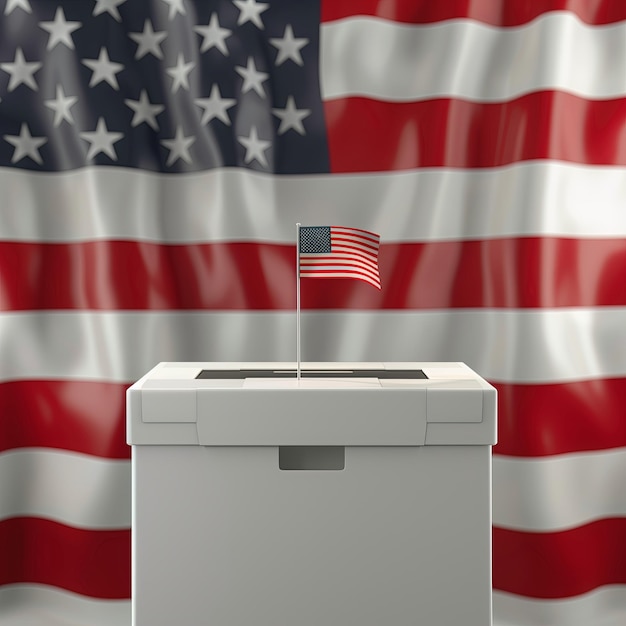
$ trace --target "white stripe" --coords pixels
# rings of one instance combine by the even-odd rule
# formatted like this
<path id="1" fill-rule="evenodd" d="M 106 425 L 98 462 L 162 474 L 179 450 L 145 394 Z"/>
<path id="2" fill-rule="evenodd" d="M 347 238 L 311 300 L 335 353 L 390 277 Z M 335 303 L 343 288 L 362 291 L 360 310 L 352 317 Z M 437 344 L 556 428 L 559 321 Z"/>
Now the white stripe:
<path id="1" fill-rule="evenodd" d="M 356 278 L 372 282 L 377 281 L 378 277 L 370 272 L 356 268 L 351 270 L 350 266 L 338 267 L 320 266 L 320 267 L 301 269 L 301 277 L 306 278 L 327 278 L 331 277 L 338 278 Z M 333 272 L 333 276 L 329 276 L 327 272 Z"/>
<path id="2" fill-rule="evenodd" d="M 373 242 L 364 238 L 348 237 L 343 237 L 334 233 L 331 237 L 331 242 L 336 245 L 342 245 L 348 247 L 355 247 L 375 253 L 379 246 L 377 242 Z"/>
<path id="3" fill-rule="evenodd" d="M 486 101 L 508 100 L 523 94 L 541 90 L 560 90 L 595 99 L 617 97 L 626 94 L 626 75 L 617 59 L 626 58 L 626 22 L 597 27 L 585 24 L 570 12 L 551 12 L 525 25 L 515 28 L 500 28 L 469 20 L 458 20 L 430 25 L 407 25 L 366 17 L 359 17 L 323 24 L 320 35 L 320 76 L 322 99 L 330 99 L 359 95 L 389 101 L 405 101 L 444 97 Z"/>
<path id="4" fill-rule="evenodd" d="M 626 516 L 626 448 L 615 450 L 541 458 L 524 459 L 493 455 L 493 524 L 500 527 L 526 531 L 553 531 L 564 530 L 585 524 L 598 519 Z"/>
<path id="5" fill-rule="evenodd" d="M 300 265 L 301 269 L 306 270 L 310 270 L 311 268 L 326 269 L 352 268 L 357 267 L 370 274 L 379 277 L 378 266 L 370 261 L 357 258 L 340 259 L 336 258 L 323 258 L 317 258 L 307 259 L 301 258 Z"/>
<path id="6" fill-rule="evenodd" d="M 553 162 L 532 162 L 501 168 L 464 171 L 435 169 L 373 175 L 277 177 L 230 169 L 185 175 L 161 176 L 135 170 L 100 167 L 53 175 L 0 169 L 0 232 L 4 240 L 45 241 L 72 241 L 102 239 L 137 239 L 170 243 L 256 240 L 294 244 L 294 222 L 341 221 L 380 232 L 382 241 L 440 240 L 535 235 L 574 237 L 626 237 L 626 168 L 593 167 Z"/>
<path id="7" fill-rule="evenodd" d="M 129 528 L 131 523 L 131 485 L 130 462 L 123 460 L 105 460 L 81 454 L 43 449 L 18 449 L 0 453 L 0 520 L 20 516 L 42 517 L 76 527 L 105 529 L 120 528 Z M 3 419 L 11 419 L 11 415 L 5 415 Z"/>
<path id="8" fill-rule="evenodd" d="M 623 487 L 623 478 L 626 474 L 626 449 L 576 454 L 537 459 L 516 459 L 495 455 L 493 462 L 493 526 L 531 532 L 545 532 L 567 530 L 598 519 L 626 516 L 626 492 Z M 74 527 L 106 529 L 130 527 L 130 470 L 128 461 L 104 460 L 80 454 L 42 449 L 9 450 L 0 454 L 0 520 L 21 516 L 31 516 L 54 520 Z"/>
<path id="9" fill-rule="evenodd" d="M 351 237 L 355 239 L 371 245 L 378 246 L 380 236 L 375 233 L 365 232 L 351 228 L 341 227 L 332 227 L 333 233 L 343 236 Z"/>
<path id="10" fill-rule="evenodd" d="M 504 382 L 554 382 L 626 375 L 626 308 L 622 307 L 512 310 L 492 309 L 369 312 L 337 311 L 302 313 L 303 360 L 310 361 L 463 361 L 487 379 Z M 295 312 L 105 312 L 50 312 L 6 313 L 0 316 L 0 344 L 4 347 L 0 363 L 0 380 L 73 378 L 118 381 L 135 381 L 160 361 L 295 361 Z"/>
<path id="11" fill-rule="evenodd" d="M 0 587 L 0 626 L 75 626 L 80 623 L 92 626 L 118 626 L 131 625 L 131 604 L 129 600 L 96 600 L 51 587 L 21 584 Z M 626 586 L 612 586 L 601 588 L 580 596 L 565 599 L 549 600 L 531 599 L 497 591 L 493 593 L 494 616 L 494 626 L 622 626 L 626 621 Z"/>
<path id="12" fill-rule="evenodd" d="M 626 622 L 626 585 L 622 586 L 609 586 L 598 589 L 586 594 L 570 598 L 553 600 L 533 599 L 495 591 L 493 595 L 494 626 L 623 626 Z"/>
<path id="13" fill-rule="evenodd" d="M 305 276 L 310 276 L 314 273 L 322 276 L 324 271 L 341 272 L 347 272 L 346 276 L 358 275 L 364 278 L 368 276 L 379 281 L 378 273 L 358 264 L 347 262 L 343 264 L 338 263 L 332 264 L 301 264 L 301 275 Z"/>
<path id="14" fill-rule="evenodd" d="M 323 261 L 330 263 L 336 262 L 349 263 L 351 260 L 355 262 L 377 272 L 378 268 L 377 259 L 372 260 L 369 256 L 342 251 L 341 253 L 335 253 L 331 254 L 323 253 L 319 254 L 315 253 L 302 253 L 300 259 L 301 266 L 316 265 Z"/>
<path id="15" fill-rule="evenodd" d="M 0 587 L 0 626 L 76 626 L 80 625 L 99 626 L 131 626 L 131 600 L 97 600 L 49 586 L 24 584 L 7 585 Z"/>
<path id="16" fill-rule="evenodd" d="M 78 624 L 88 624 L 92 626 L 118 626 L 131 625 L 131 604 L 129 600 L 96 600 L 51 587 L 21 584 L 0 587 L 0 626 L 74 626 Z M 622 626 L 626 621 L 626 586 L 612 586 L 601 588 L 580 596 L 565 599 L 549 600 L 525 598 L 497 591 L 493 593 L 494 617 L 494 626 Z"/>
<path id="17" fill-rule="evenodd" d="M 380 288 L 380 278 L 377 272 L 373 272 L 361 267 L 357 267 L 353 264 L 348 264 L 341 266 L 317 266 L 301 267 L 300 277 L 305 278 L 351 278 L 363 280 Z M 331 276 L 327 272 L 332 272 Z"/>
<path id="18" fill-rule="evenodd" d="M 520 459 L 495 455 L 493 461 L 493 524 L 498 527 L 533 532 L 558 531 L 576 527 L 598 519 L 626 516 L 626 491 L 623 484 L 626 471 L 626 449 L 548 457 Z M 0 453 L 0 520 L 21 516 L 31 516 L 54 520 L 74 527 L 108 529 L 130 527 L 130 462 L 121 460 L 106 460 L 75 453 L 42 449 L 19 449 Z"/>
<path id="19" fill-rule="evenodd" d="M 303 278 L 343 278 L 358 279 L 366 282 L 377 288 L 380 288 L 380 282 L 378 277 L 355 271 L 350 271 L 344 268 L 339 271 L 335 271 L 331 274 L 319 272 L 312 270 L 301 271 L 300 277 Z"/>
<path id="20" fill-rule="evenodd" d="M 376 261 L 377 257 L 378 251 L 372 251 L 370 248 L 356 244 L 333 243 L 332 250 L 333 248 L 333 253 L 348 254 L 355 254 Z"/>

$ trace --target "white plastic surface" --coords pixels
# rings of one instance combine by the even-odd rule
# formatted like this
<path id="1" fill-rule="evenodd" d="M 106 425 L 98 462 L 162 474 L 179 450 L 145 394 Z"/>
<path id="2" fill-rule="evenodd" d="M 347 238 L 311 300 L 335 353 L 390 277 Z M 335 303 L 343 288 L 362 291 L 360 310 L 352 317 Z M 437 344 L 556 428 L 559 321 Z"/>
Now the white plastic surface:
<path id="1" fill-rule="evenodd" d="M 489 446 L 345 447 L 345 470 L 285 471 L 280 469 L 278 447 L 136 446 L 133 451 L 134 509 L 133 586 L 134 626 L 170 626 L 174 624 L 225 626 L 272 626 L 290 624 L 301 626 L 402 626 L 422 623 L 429 626 L 489 626 L 491 622 L 491 583 L 490 450 Z"/>
<path id="2" fill-rule="evenodd" d="M 424 445 L 426 428 L 426 389 L 391 389 L 317 387 L 276 389 L 269 385 L 264 389 L 240 390 L 198 390 L 198 436 L 200 445 L 360 445 L 364 446 L 381 445 Z M 389 411 L 391 404 L 398 410 Z"/>
<path id="3" fill-rule="evenodd" d="M 354 370 L 354 376 L 349 378 L 295 378 L 271 376 L 276 371 L 296 370 L 294 363 L 161 363 L 128 390 L 127 439 L 131 445 L 371 445 L 461 445 L 496 444 L 496 390 L 462 363 L 306 363 L 305 370 Z M 268 377 L 209 379 L 195 378 L 204 369 L 231 370 L 267 370 Z M 367 378 L 358 375 L 360 370 L 408 370 L 424 370 L 428 379 L 398 378 Z"/>

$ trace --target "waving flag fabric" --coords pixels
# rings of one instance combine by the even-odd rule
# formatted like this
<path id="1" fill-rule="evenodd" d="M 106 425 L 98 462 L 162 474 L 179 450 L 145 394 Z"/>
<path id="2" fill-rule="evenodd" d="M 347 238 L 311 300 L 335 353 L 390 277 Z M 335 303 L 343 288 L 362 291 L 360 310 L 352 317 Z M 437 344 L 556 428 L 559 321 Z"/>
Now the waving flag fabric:
<path id="1" fill-rule="evenodd" d="M 380 235 L 360 229 L 332 226 L 300 226 L 298 230 L 299 236 L 299 277 L 310 278 L 352 278 L 362 280 L 379 289 L 381 288 L 378 264 L 378 254 L 380 243 Z"/>
<path id="2" fill-rule="evenodd" d="M 130 452 L 125 443 L 124 398 L 125 388 L 160 360 L 294 360 L 295 350 L 295 224 L 346 224 L 383 235 L 377 262 L 383 289 L 345 279 L 309 281 L 302 295 L 308 360 L 464 361 L 498 388 L 500 424 L 493 471 L 494 621 L 498 626 L 616 626 L 626 619 L 626 3 L 609 0 L 447 0 L 266 0 L 82 0 L 0 0 L 0 624 L 130 624 Z"/>

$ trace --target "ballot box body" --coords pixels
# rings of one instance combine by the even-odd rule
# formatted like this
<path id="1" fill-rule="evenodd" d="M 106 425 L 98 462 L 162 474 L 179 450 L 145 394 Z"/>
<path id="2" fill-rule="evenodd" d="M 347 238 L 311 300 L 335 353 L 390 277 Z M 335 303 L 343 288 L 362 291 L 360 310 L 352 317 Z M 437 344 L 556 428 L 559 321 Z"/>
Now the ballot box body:
<path id="1" fill-rule="evenodd" d="M 491 624 L 491 448 L 496 436 L 496 391 L 463 364 L 317 364 L 314 377 L 297 380 L 284 364 L 186 364 L 161 363 L 128 391 L 128 440 L 132 447 L 133 502 L 132 537 L 132 606 L 134 626 L 184 625 L 237 626 L 314 626 L 449 625 L 484 626 Z M 419 370 L 426 378 L 412 377 Z"/>

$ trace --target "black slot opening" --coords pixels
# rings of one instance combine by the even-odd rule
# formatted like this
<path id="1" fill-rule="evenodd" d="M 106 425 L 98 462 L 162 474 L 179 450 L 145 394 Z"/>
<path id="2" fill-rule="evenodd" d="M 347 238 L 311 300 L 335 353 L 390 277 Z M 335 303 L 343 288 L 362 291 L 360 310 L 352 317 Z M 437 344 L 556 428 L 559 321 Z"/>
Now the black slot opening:
<path id="1" fill-rule="evenodd" d="M 311 471 L 328 470 L 343 470 L 345 467 L 345 447 L 341 446 L 279 446 L 279 466 L 280 470 L 307 470 Z"/>
<path id="2" fill-rule="evenodd" d="M 366 378 L 389 379 L 428 379 L 422 370 L 417 369 L 377 370 L 363 369 L 347 370 L 301 370 L 301 378 Z M 235 379 L 258 378 L 295 378 L 297 374 L 296 370 L 261 370 L 251 369 L 229 370 L 219 370 L 203 370 L 198 374 L 197 379 Z"/>

